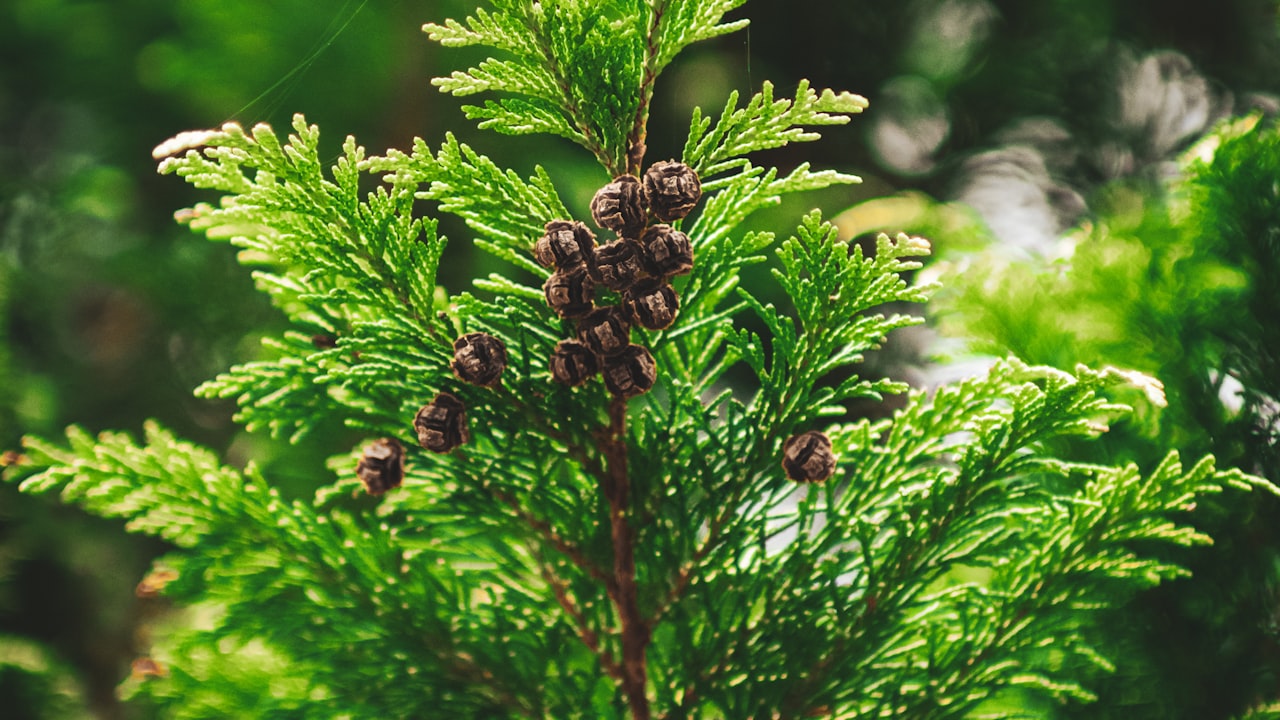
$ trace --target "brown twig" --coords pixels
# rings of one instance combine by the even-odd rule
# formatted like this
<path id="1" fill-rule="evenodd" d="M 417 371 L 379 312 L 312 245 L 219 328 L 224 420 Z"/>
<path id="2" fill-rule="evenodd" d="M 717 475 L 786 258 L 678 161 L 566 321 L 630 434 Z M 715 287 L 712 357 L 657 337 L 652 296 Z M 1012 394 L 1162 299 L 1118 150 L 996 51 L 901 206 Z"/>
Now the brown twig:
<path id="1" fill-rule="evenodd" d="M 678 707 L 670 709 L 658 718 L 661 720 L 670 720 L 674 712 L 678 711 L 685 711 L 697 705 L 698 699 L 697 689 L 692 686 L 688 686 L 682 690 L 680 695 L 681 699 Z"/>
<path id="2" fill-rule="evenodd" d="M 491 694 L 489 698 L 499 706 L 509 710 L 514 709 L 526 717 L 536 717 L 535 710 L 527 700 L 519 697 L 503 686 L 500 680 L 489 670 L 478 663 L 470 654 L 465 652 L 451 652 L 443 648 L 436 650 L 436 655 L 443 665 L 446 673 L 469 685 L 478 685 L 488 688 Z"/>
<path id="3" fill-rule="evenodd" d="M 718 537 L 727 517 L 723 514 L 714 520 L 709 530 L 708 536 L 689 561 L 683 564 L 679 569 L 669 591 L 651 617 L 649 621 L 651 627 L 657 624 L 667 611 L 679 601 L 692 579 L 694 572 L 718 542 Z"/>
<path id="4" fill-rule="evenodd" d="M 634 720 L 650 720 L 651 712 L 647 692 L 646 652 L 651 635 L 650 627 L 639 610 L 634 551 L 634 531 L 627 518 L 630 502 L 630 491 L 625 428 L 626 402 L 624 398 L 614 397 L 609 407 L 610 425 L 603 443 L 608 473 L 601 481 L 601 490 L 608 503 L 614 559 L 614 591 L 609 594 L 618 614 L 621 626 L 622 662 L 622 689 L 628 700 Z"/>
<path id="5" fill-rule="evenodd" d="M 743 488 L 739 487 L 733 494 L 719 515 L 714 518 L 709 527 L 707 536 L 688 561 L 683 564 L 678 571 L 669 591 L 653 614 L 649 621 L 651 627 L 657 623 L 664 614 L 680 600 L 702 562 L 720 542 L 720 535 L 729 521 L 735 517 L 743 495 Z M 745 477 L 738 483 L 740 487 L 745 484 Z"/>
<path id="6" fill-rule="evenodd" d="M 533 426 L 537 427 L 553 439 L 563 444 L 569 457 L 575 461 L 587 472 L 597 478 L 605 477 L 606 472 L 598 458 L 592 456 L 585 449 L 582 443 L 578 442 L 562 429 L 554 424 L 546 412 L 534 408 L 527 403 L 523 395 L 501 385 L 499 389 L 506 402 L 516 407 Z"/>

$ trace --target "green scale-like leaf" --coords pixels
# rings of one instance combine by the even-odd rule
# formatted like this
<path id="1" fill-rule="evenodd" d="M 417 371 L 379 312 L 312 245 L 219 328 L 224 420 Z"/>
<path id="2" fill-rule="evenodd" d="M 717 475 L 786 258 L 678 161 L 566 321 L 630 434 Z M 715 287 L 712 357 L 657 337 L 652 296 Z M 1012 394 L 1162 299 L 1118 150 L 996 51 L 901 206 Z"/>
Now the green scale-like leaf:
<path id="1" fill-rule="evenodd" d="M 910 287 L 898 275 L 920 268 L 918 261 L 902 259 L 927 255 L 928 242 L 900 236 L 896 242 L 880 236 L 874 257 L 864 257 L 861 248 L 836 239 L 836 230 L 814 213 L 807 217 L 795 236 L 784 242 L 777 251 L 783 267 L 772 272 L 797 308 L 796 321 L 784 317 L 771 305 L 765 305 L 741 288 L 737 293 L 753 309 L 770 333 L 771 352 L 767 362 L 759 341 L 746 331 L 734 335 L 734 345 L 759 377 L 763 387 L 753 406 L 764 426 L 786 428 L 814 419 L 834 403 L 853 397 L 873 397 L 884 391 L 900 392 L 905 389 L 894 383 L 850 380 L 833 389 L 817 390 L 818 382 L 834 370 L 861 361 L 862 353 L 879 345 L 889 331 L 921 321 L 906 315 L 883 316 L 863 314 L 876 306 L 893 302 L 922 302 L 933 288 L 928 286 Z"/>
<path id="2" fill-rule="evenodd" d="M 166 559 L 179 576 L 166 590 L 176 598 L 220 602 L 224 617 L 202 638 L 205 643 L 256 638 L 280 653 L 298 652 L 316 689 L 331 692 L 364 716 L 392 716 L 449 710 L 467 713 L 505 705 L 515 693 L 530 698 L 529 692 L 507 684 L 523 682 L 518 667 L 485 687 L 465 685 L 482 677 L 474 663 L 489 652 L 494 631 L 511 622 L 513 606 L 543 601 L 514 593 L 495 593 L 469 603 L 470 624 L 459 627 L 453 620 L 456 599 L 480 588 L 508 586 L 496 567 L 516 568 L 500 534 L 476 534 L 474 523 L 461 516 L 433 528 L 437 542 L 406 549 L 395 539 L 399 530 L 338 513 L 321 514 L 304 504 L 284 502 L 251 467 L 244 475 L 220 465 L 211 453 L 179 441 L 152 424 L 143 446 L 118 433 L 93 438 L 74 428 L 69 434 L 70 448 L 32 440 L 27 446 L 31 468 L 48 468 L 23 482 L 26 492 L 56 492 L 102 516 L 124 518 L 135 531 L 162 536 L 185 548 L 201 550 Z M 310 663 L 311 658 L 328 658 L 327 667 Z M 414 693 L 396 690 L 413 685 Z M 426 484 L 422 493 L 435 494 Z"/>
<path id="3" fill-rule="evenodd" d="M 446 325 L 436 316 L 443 303 L 436 293 L 436 270 L 446 243 L 435 235 L 435 222 L 413 217 L 411 187 L 393 182 L 361 199 L 360 176 L 370 168 L 363 151 L 348 137 L 342 155 L 326 177 L 317 154 L 319 131 L 299 116 L 294 119 L 295 132 L 283 146 L 270 128 L 260 125 L 247 134 L 235 123 L 202 137 L 200 147 L 162 161 L 161 172 L 181 175 L 198 186 L 238 191 L 218 208 L 202 205 L 181 217 L 213 237 L 226 237 L 244 249 L 241 261 L 268 266 L 254 273 L 259 285 L 291 318 L 300 332 L 270 346 L 281 358 L 239 366 L 200 389 L 206 395 L 239 398 L 242 409 L 239 418 L 252 428 L 265 427 L 295 436 L 306 431 L 316 410 L 342 408 L 336 419 L 367 427 L 394 427 L 435 391 L 431 383 L 422 383 L 433 369 L 445 367 L 451 350 Z"/>
<path id="4" fill-rule="evenodd" d="M 866 99 L 850 93 L 836 93 L 829 89 L 816 93 L 805 80 L 801 80 L 793 100 L 773 99 L 773 85 L 766 81 L 761 92 L 755 95 L 744 108 L 737 108 L 738 96 L 736 91 L 731 94 L 714 128 L 710 127 L 712 118 L 703 116 L 700 108 L 695 108 L 688 139 L 682 157 L 701 177 L 710 178 L 727 170 L 747 165 L 745 155 L 751 152 L 781 147 L 793 142 L 819 140 L 819 133 L 804 130 L 805 126 L 839 125 L 848 123 L 850 114 L 859 113 L 868 105 Z"/>
<path id="5" fill-rule="evenodd" d="M 499 168 L 494 162 L 448 135 L 440 151 L 432 152 L 423 140 L 417 139 L 411 155 L 392 150 L 384 157 L 371 160 L 371 168 L 387 173 L 387 179 L 396 186 L 413 187 L 418 198 L 439 201 L 439 209 L 462 218 L 487 241 L 483 247 L 500 257 L 543 277 L 549 273 L 532 261 L 530 250 L 548 221 L 569 218 L 569 214 L 545 171 L 539 167 L 527 183 L 512 171 Z"/>
<path id="6" fill-rule="evenodd" d="M 850 426 L 832 433 L 847 477 L 806 491 L 790 491 L 775 478 L 753 487 L 746 500 L 717 531 L 729 538 L 707 554 L 706 567 L 731 568 L 728 576 L 696 575 L 676 608 L 667 611 L 679 637 L 710 621 L 702 669 L 692 690 L 737 717 L 766 711 L 800 714 L 815 706 L 866 717 L 963 717 L 990 696 L 990 688 L 1025 685 L 1057 697 L 1088 698 L 1088 693 L 1051 661 L 1046 647 L 1106 667 L 1093 648 L 1083 615 L 1178 571 L 1166 563 L 1141 559 L 1121 543 L 1160 541 L 1183 545 L 1204 541 L 1203 536 L 1168 520 L 1192 498 L 1244 482 L 1239 472 L 1215 472 L 1207 461 L 1184 473 L 1173 457 L 1147 478 L 1132 468 L 1102 468 L 1045 459 L 1029 465 L 1025 459 L 1055 437 L 1102 429 L 1096 419 L 1124 411 L 1096 394 L 1125 375 L 1081 369 L 1077 375 L 1010 362 L 995 367 L 988 376 L 943 389 L 932 400 L 919 393 L 891 422 Z M 724 614 L 742 588 L 764 602 Z M 760 540 L 754 553 L 740 554 L 754 532 Z"/>
<path id="7" fill-rule="evenodd" d="M 492 12 L 481 8 L 463 22 L 451 21 L 423 27 L 431 39 L 450 47 L 487 46 L 508 55 L 434 81 L 440 90 L 461 96 L 493 91 L 514 96 L 463 107 L 469 118 L 481 120 L 480 127 L 512 134 L 547 133 L 573 140 L 592 152 L 613 176 L 621 173 L 626 166 L 626 154 L 644 122 L 655 80 L 684 46 L 746 27 L 746 20 L 721 23 L 724 14 L 742 5 L 745 0 L 556 0 L 548 3 L 492 2 Z"/>

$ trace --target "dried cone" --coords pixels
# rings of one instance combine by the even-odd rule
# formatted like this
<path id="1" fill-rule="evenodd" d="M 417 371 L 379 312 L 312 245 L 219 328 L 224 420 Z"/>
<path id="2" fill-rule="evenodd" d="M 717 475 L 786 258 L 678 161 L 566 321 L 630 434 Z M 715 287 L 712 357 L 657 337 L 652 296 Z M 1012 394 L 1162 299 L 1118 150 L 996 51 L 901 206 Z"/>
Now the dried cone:
<path id="1" fill-rule="evenodd" d="M 642 261 L 646 271 L 652 275 L 660 277 L 690 273 L 693 265 L 693 253 L 690 240 L 686 234 L 665 224 L 659 224 L 650 227 L 644 232 L 639 241 L 639 247 Z"/>
<path id="2" fill-rule="evenodd" d="M 491 387 L 497 383 L 507 364 L 507 353 L 501 340 L 489 334 L 476 332 L 464 335 L 453 342 L 454 358 L 450 366 L 458 378 L 466 382 L 485 387 Z"/>
<path id="3" fill-rule="evenodd" d="M 691 168 L 683 163 L 674 161 L 664 161 L 653 164 L 643 175 L 643 187 L 650 210 L 662 221 L 667 222 L 683 218 L 691 211 L 701 198 L 702 192 L 699 178 Z"/>
<path id="4" fill-rule="evenodd" d="M 647 213 L 640 181 L 632 175 L 621 175 L 599 190 L 592 199 L 590 208 L 594 220 L 599 227 L 609 229 L 624 237 L 636 237 L 647 223 Z"/>
<path id="5" fill-rule="evenodd" d="M 550 276 L 544 285 L 544 295 L 549 306 L 564 318 L 576 318 L 583 317 L 594 309 L 594 282 L 585 271 L 569 273 L 558 271 Z"/>
<path id="6" fill-rule="evenodd" d="M 130 679 L 136 681 L 142 681 L 148 678 L 155 677 L 161 678 L 169 676 L 169 671 L 166 665 L 148 656 L 143 656 L 134 659 L 131 664 L 131 668 Z"/>
<path id="7" fill-rule="evenodd" d="M 810 431 L 790 438 L 784 443 L 784 456 L 782 465 L 789 479 L 800 482 L 817 482 L 825 480 L 833 474 L 836 464 L 829 438 L 823 433 L 816 431 Z"/>
<path id="8" fill-rule="evenodd" d="M 621 292 L 632 286 L 644 273 L 641 258 L 637 247 L 632 241 L 624 239 L 602 245 L 596 250 L 593 276 L 596 281 L 614 291 Z"/>
<path id="9" fill-rule="evenodd" d="M 434 452 L 445 453 L 469 441 L 469 435 L 464 405 L 457 397 L 448 393 L 439 393 L 433 401 L 419 410 L 414 421 L 414 427 L 420 444 L 423 448 Z"/>
<path id="10" fill-rule="evenodd" d="M 593 352 L 602 357 L 614 355 L 627 348 L 630 342 L 630 325 L 618 308 L 611 306 L 597 309 L 580 320 L 577 327 L 578 338 Z"/>
<path id="11" fill-rule="evenodd" d="M 660 330 L 669 327 L 673 322 L 679 307 L 679 298 L 673 287 L 664 279 L 648 279 L 638 283 L 623 295 L 622 304 L 632 322 L 650 330 Z"/>
<path id="12" fill-rule="evenodd" d="M 630 345 L 620 353 L 605 360 L 603 371 L 604 382 L 610 393 L 623 397 L 630 397 L 644 393 L 651 389 L 656 380 L 656 364 L 649 350 L 641 345 Z"/>
<path id="13" fill-rule="evenodd" d="M 545 224 L 545 234 L 536 241 L 533 252 L 536 260 L 545 267 L 555 267 L 568 273 L 586 269 L 594 252 L 595 236 L 584 223 L 577 221 L 554 220 Z"/>
<path id="14" fill-rule="evenodd" d="M 549 365 L 552 376 L 555 381 L 571 386 L 579 386 L 599 371 L 599 365 L 595 353 L 585 344 L 577 340 L 568 339 L 560 341 L 549 361 Z"/>
<path id="15" fill-rule="evenodd" d="M 404 448 L 397 440 L 390 438 L 382 438 L 367 446 L 357 466 L 357 475 L 368 493 L 372 495 L 381 495 L 388 490 L 400 486 L 404 476 Z"/>

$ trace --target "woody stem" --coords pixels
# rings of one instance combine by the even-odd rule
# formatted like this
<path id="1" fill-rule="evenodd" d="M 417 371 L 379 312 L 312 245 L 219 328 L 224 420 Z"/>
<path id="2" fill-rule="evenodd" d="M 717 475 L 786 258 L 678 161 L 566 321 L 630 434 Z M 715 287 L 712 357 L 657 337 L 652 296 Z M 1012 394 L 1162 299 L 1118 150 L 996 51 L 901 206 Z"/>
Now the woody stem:
<path id="1" fill-rule="evenodd" d="M 633 720 L 649 720 L 651 713 L 647 692 L 646 652 L 651 630 L 639 610 L 634 553 L 635 533 L 627 518 L 631 502 L 625 429 L 626 413 L 626 399 L 615 396 L 611 401 L 609 409 L 610 425 L 604 448 L 607 464 L 607 475 L 602 479 L 601 488 L 608 503 L 614 559 L 613 568 L 613 591 L 610 595 L 620 619 L 622 654 L 622 690 L 628 699 Z"/>

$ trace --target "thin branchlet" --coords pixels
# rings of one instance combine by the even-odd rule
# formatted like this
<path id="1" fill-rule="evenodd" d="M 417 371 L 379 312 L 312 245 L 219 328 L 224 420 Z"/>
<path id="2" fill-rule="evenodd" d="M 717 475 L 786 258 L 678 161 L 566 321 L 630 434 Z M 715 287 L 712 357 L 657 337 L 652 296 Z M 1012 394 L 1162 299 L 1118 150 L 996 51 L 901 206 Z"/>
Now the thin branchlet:
<path id="1" fill-rule="evenodd" d="M 627 137 L 626 160 L 626 172 L 631 175 L 639 176 L 646 152 L 647 123 L 658 72 L 656 65 L 660 51 L 659 42 L 659 34 L 670 0 L 652 0 L 650 11 L 650 19 L 647 29 L 641 82 L 638 91 L 638 101 L 631 129 Z"/>
<path id="2" fill-rule="evenodd" d="M 544 58 L 547 69 L 555 80 L 562 104 L 565 111 L 573 121 L 581 139 L 581 144 L 613 175 L 621 174 L 622 166 L 616 156 L 609 150 L 598 136 L 586 112 L 580 107 L 569 78 L 566 74 L 548 38 L 534 16 L 532 9 L 525 9 L 522 15 L 527 30 L 534 37 L 538 47 Z"/>
<path id="3" fill-rule="evenodd" d="M 611 652 L 601 646 L 598 634 L 590 628 L 584 615 L 570 594 L 568 583 L 557 576 L 546 562 L 539 562 L 539 570 L 543 578 L 552 589 L 558 603 L 564 611 L 571 619 L 579 638 L 586 647 L 599 658 L 600 664 L 605 673 L 619 682 L 624 681 L 624 673 Z"/>

